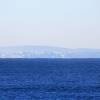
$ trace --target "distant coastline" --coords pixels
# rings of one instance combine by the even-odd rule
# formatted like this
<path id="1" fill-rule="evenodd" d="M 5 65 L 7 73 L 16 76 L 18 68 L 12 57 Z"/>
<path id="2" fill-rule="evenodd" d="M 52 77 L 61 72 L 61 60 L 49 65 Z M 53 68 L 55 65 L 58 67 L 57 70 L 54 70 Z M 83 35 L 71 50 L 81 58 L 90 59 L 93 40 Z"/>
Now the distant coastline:
<path id="1" fill-rule="evenodd" d="M 83 48 L 77 49 L 63 48 L 57 47 L 41 46 L 12 46 L 6 47 L 6 46 L 4 47 L 0 47 L 0 58 L 100 58 L 100 49 L 93 49 Z"/>

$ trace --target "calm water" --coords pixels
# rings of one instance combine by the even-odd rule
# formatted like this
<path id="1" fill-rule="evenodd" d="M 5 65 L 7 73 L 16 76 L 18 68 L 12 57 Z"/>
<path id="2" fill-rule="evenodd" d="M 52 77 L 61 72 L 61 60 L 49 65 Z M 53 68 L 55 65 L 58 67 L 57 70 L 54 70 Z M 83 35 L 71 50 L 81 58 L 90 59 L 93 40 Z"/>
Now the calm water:
<path id="1" fill-rule="evenodd" d="M 100 59 L 0 59 L 0 100 L 100 100 Z"/>

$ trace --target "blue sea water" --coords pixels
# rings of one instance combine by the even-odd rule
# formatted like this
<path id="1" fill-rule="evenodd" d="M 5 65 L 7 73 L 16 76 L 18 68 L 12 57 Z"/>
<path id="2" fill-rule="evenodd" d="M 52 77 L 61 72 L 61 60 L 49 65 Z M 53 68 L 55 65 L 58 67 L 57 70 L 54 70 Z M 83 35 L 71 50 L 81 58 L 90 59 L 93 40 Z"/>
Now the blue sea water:
<path id="1" fill-rule="evenodd" d="M 100 59 L 0 59 L 0 100 L 100 100 Z"/>

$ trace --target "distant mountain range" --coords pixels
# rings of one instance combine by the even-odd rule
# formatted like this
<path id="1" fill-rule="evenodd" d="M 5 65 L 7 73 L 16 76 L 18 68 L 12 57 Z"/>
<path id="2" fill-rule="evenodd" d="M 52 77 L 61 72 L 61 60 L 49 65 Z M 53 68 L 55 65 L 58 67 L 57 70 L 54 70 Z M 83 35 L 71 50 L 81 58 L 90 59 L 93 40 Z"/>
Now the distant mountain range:
<path id="1" fill-rule="evenodd" d="M 17 46 L 15 47 L 0 47 L 0 58 L 100 58 L 100 49 L 71 49 L 63 48 L 55 47 L 39 46 Z"/>

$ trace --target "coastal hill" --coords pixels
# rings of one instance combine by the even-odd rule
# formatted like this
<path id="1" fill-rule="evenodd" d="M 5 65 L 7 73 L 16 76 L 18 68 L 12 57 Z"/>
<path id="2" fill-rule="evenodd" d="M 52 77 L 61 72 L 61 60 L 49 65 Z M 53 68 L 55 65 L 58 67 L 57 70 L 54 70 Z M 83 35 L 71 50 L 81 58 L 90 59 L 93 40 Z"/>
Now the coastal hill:
<path id="1" fill-rule="evenodd" d="M 14 47 L 0 47 L 0 58 L 100 58 L 100 49 L 84 49 L 86 48 L 82 49 L 76 49 L 62 48 L 56 47 L 40 46 L 18 46 Z"/>

